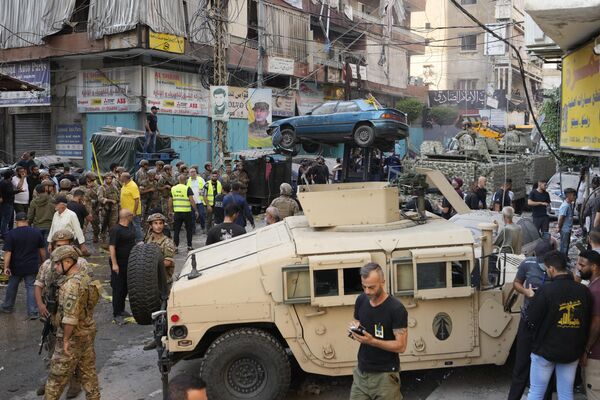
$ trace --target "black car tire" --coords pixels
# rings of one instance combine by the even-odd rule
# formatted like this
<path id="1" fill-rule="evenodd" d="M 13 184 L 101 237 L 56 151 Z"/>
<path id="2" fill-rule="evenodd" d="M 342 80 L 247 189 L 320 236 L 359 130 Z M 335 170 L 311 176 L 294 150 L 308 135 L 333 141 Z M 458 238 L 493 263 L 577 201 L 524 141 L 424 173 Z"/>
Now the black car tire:
<path id="1" fill-rule="evenodd" d="M 162 298 L 167 294 L 168 288 L 162 252 L 158 245 L 151 243 L 141 243 L 133 247 L 129 257 L 127 269 L 127 281 L 130 305 L 133 316 L 139 325 L 148 325 L 152 324 L 152 313 L 159 310 L 162 305 Z"/>
<path id="2" fill-rule="evenodd" d="M 281 130 L 281 139 L 280 146 L 288 150 L 292 150 L 294 146 L 294 144 L 296 140 L 296 136 L 294 130 L 289 128 L 286 128 Z"/>
<path id="3" fill-rule="evenodd" d="M 201 366 L 201 375 L 204 380 L 211 383 L 208 390 L 209 398 L 217 400 L 254 399 L 258 400 L 263 399 L 275 400 L 284 399 L 289 388 L 291 371 L 289 359 L 281 343 L 271 334 L 263 330 L 252 328 L 240 328 L 231 330 L 223 334 L 214 341 L 207 350 Z"/>
<path id="4" fill-rule="evenodd" d="M 375 131 L 371 126 L 367 125 L 359 125 L 355 130 L 353 134 L 354 140 L 356 144 L 360 147 L 368 147 L 372 146 L 375 140 Z"/>
<path id="5" fill-rule="evenodd" d="M 303 142 L 302 145 L 303 150 L 308 153 L 318 153 L 321 148 L 321 144 L 313 142 Z"/>

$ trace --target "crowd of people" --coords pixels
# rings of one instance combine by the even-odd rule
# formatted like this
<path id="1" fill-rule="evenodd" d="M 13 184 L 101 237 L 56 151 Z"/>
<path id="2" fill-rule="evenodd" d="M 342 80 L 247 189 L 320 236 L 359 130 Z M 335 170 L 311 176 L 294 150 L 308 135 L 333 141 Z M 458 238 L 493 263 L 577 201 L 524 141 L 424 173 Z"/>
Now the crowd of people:
<path id="1" fill-rule="evenodd" d="M 131 315 L 125 309 L 127 294 L 127 273 L 129 257 L 136 244 L 143 242 L 156 244 L 162 253 L 168 284 L 172 283 L 181 230 L 185 228 L 187 249 L 192 251 L 192 235 L 206 234 L 206 246 L 246 233 L 247 222 L 255 228 L 255 221 L 246 197 L 250 180 L 242 162 L 227 163 L 222 174 L 212 168 L 212 163 L 205 163 L 202 172 L 198 166 L 178 162 L 175 167 L 158 160 L 152 168 L 147 160 L 140 160 L 138 169 L 133 176 L 121 166 L 113 164 L 108 172 L 99 177 L 91 171 L 76 178 L 67 167 L 61 172 L 54 168 L 41 172 L 30 154 L 26 152 L 13 170 L 6 171 L 0 184 L 0 232 L 4 245 L 4 274 L 9 277 L 4 301 L 0 306 L 0 313 L 13 314 L 20 281 L 25 282 L 28 319 L 42 319 L 48 327 L 46 346 L 50 362 L 48 378 L 37 390 L 48 399 L 58 399 L 68 385 L 67 398 L 75 397 L 83 388 L 88 399 L 100 398 L 95 367 L 94 339 L 96 330 L 92 312 L 98 301 L 101 285 L 94 280 L 86 258 L 96 249 L 88 244 L 88 238 L 108 251 L 112 292 L 113 322 L 122 326 Z M 292 185 L 285 183 L 280 186 L 281 193 L 266 210 L 265 219 L 268 225 L 298 212 L 298 205 L 292 197 Z M 155 348 L 155 341 L 146 344 L 145 349 Z M 191 383 L 182 378 L 181 385 Z"/>

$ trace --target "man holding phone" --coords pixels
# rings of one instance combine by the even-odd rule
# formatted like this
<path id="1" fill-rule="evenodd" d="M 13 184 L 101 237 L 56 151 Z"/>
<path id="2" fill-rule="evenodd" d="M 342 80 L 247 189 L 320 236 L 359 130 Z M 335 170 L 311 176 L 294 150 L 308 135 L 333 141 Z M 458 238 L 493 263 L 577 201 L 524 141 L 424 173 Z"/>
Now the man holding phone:
<path id="1" fill-rule="evenodd" d="M 360 269 L 361 280 L 364 293 L 357 298 L 355 305 L 354 318 L 349 327 L 349 336 L 360 343 L 358 355 L 358 365 L 353 372 L 353 382 L 350 395 L 350 400 L 368 400 L 372 399 L 391 400 L 402 400 L 400 378 L 399 353 L 405 353 L 408 335 L 407 326 L 407 311 L 400 301 L 386 292 L 384 274 L 382 269 L 377 263 L 368 263 Z"/>
<path id="2" fill-rule="evenodd" d="M 520 400 L 529 381 L 529 376 L 531 361 L 530 356 L 533 344 L 533 333 L 528 327 L 528 307 L 536 292 L 540 287 L 550 281 L 547 275 L 543 260 L 545 255 L 553 249 L 552 243 L 546 239 L 542 239 L 537 244 L 534 252 L 536 257 L 529 257 L 522 261 L 513 282 L 513 289 L 524 296 L 523 305 L 521 309 L 521 317 L 517 333 L 515 359 L 510 390 L 508 396 L 508 400 Z M 551 389 L 549 393 L 551 399 Z"/>

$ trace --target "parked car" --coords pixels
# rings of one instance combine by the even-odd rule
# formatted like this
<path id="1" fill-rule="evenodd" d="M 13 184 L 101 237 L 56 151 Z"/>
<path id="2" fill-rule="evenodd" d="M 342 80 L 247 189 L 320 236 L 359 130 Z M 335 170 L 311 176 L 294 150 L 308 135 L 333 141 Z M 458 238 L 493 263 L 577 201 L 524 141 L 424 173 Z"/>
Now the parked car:
<path id="1" fill-rule="evenodd" d="M 60 156 L 54 155 L 46 155 L 42 156 L 35 156 L 34 161 L 41 171 L 47 171 L 51 167 L 57 168 L 59 174 L 62 173 L 65 166 L 69 166 L 71 169 L 71 173 L 77 178 L 82 174 L 84 170 L 78 162 L 67 157 Z M 3 167 L 0 168 L 0 176 L 2 176 L 6 170 L 13 169 L 14 171 L 18 163 L 13 163 L 12 165 Z"/>
<path id="2" fill-rule="evenodd" d="M 335 144 L 347 142 L 352 142 L 361 147 L 370 147 L 378 142 L 387 144 L 408 137 L 408 130 L 407 115 L 395 109 L 379 107 L 371 102 L 361 99 L 349 101 L 328 101 L 315 108 L 306 115 L 288 118 L 273 122 L 268 128 L 267 133 L 272 136 L 272 143 L 276 149 L 291 152 L 297 144 L 301 144 L 306 152 L 315 152 L 321 144 Z"/>
<path id="3" fill-rule="evenodd" d="M 548 213 L 553 218 L 558 218 L 558 211 L 565 197 L 563 192 L 567 188 L 577 189 L 579 182 L 579 172 L 559 172 L 552 176 L 547 183 L 547 192 L 549 193 L 551 201 L 550 209 Z M 578 213 L 576 208 L 575 211 L 575 217 L 578 218 Z"/>

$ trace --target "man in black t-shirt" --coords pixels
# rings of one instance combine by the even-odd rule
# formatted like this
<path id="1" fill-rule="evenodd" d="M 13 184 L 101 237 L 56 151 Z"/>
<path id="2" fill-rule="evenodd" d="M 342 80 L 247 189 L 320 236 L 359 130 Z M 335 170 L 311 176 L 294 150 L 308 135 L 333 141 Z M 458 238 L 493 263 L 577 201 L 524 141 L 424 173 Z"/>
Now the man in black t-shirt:
<path id="1" fill-rule="evenodd" d="M 126 209 L 121 209 L 119 213 L 119 219 L 117 224 L 110 230 L 109 239 L 109 248 L 110 258 L 109 262 L 111 269 L 111 277 L 113 316 L 115 323 L 120 324 L 124 323 L 122 318 L 132 316 L 125 311 L 125 300 L 128 292 L 127 283 L 127 271 L 129 255 L 136 243 L 135 236 L 135 229 L 133 225 L 133 213 Z"/>
<path id="2" fill-rule="evenodd" d="M 361 280 L 364 293 L 359 296 L 355 303 L 354 319 L 349 328 L 351 337 L 361 343 L 358 354 L 358 366 L 353 372 L 353 382 L 349 399 L 367 399 L 398 400 L 402 398 L 400 391 L 400 376 L 399 353 L 406 351 L 408 335 L 407 326 L 407 311 L 400 301 L 386 292 L 384 274 L 382 269 L 377 263 L 368 263 L 360 269 Z"/>
<path id="3" fill-rule="evenodd" d="M 76 214 L 82 230 L 84 230 L 85 221 L 89 214 L 86 208 L 82 203 L 82 198 L 84 195 L 84 191 L 78 189 L 73 192 L 73 200 L 67 203 L 67 208 L 72 211 Z"/>
<path id="4" fill-rule="evenodd" d="M 156 139 L 159 134 L 158 125 L 157 127 L 158 122 L 157 115 L 159 108 L 155 106 L 151 106 L 151 112 L 147 116 L 147 120 L 145 126 L 145 137 L 143 149 L 144 153 L 154 153 L 156 149 Z"/>
<path id="5" fill-rule="evenodd" d="M 207 236 L 206 245 L 212 244 L 245 234 L 247 230 L 234 222 L 240 213 L 239 207 L 233 203 L 227 205 L 224 210 L 225 214 L 224 218 L 224 222 L 215 226 L 208 231 Z"/>
<path id="6" fill-rule="evenodd" d="M 328 180 L 330 176 L 329 170 L 327 166 L 323 157 L 320 156 L 316 158 L 317 163 L 308 170 L 307 174 L 312 180 L 313 184 L 324 184 L 328 183 Z"/>
<path id="7" fill-rule="evenodd" d="M 547 209 L 551 202 L 549 194 L 546 190 L 546 180 L 539 180 L 537 188 L 531 191 L 528 200 L 528 204 L 532 210 L 532 219 L 535 226 L 538 230 L 543 235 L 549 231 L 549 217 L 547 213 Z"/>
<path id="8" fill-rule="evenodd" d="M 492 206 L 494 211 L 501 212 L 504 207 L 512 207 L 514 199 L 514 194 L 512 190 L 512 179 L 506 179 L 506 180 L 500 189 L 495 192 L 492 198 Z"/>
<path id="9" fill-rule="evenodd" d="M 231 189 L 231 185 L 228 183 L 224 183 L 222 186 L 222 192 L 216 195 L 215 197 L 213 209 L 213 216 L 215 225 L 223 223 L 225 215 L 224 212 L 223 201 L 226 195 L 230 193 Z"/>

